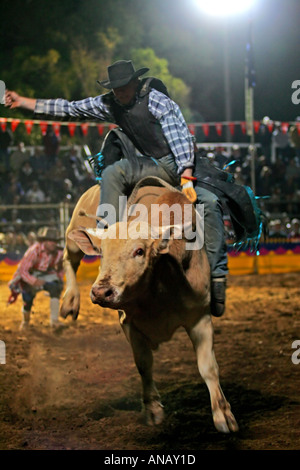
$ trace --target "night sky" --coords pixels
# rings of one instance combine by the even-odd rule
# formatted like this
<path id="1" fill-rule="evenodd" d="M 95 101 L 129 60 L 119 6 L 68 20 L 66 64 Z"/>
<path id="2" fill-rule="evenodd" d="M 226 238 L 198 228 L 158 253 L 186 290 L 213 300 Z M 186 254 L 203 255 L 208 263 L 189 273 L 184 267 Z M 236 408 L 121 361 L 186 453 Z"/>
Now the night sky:
<path id="1" fill-rule="evenodd" d="M 300 106 L 292 103 L 292 83 L 296 80 L 300 80 L 299 51 L 300 0 L 256 0 L 251 13 L 243 13 L 227 19 L 208 16 L 199 9 L 196 0 L 124 0 L 128 8 L 127 15 L 132 15 L 134 23 L 138 23 L 138 47 L 153 48 L 158 57 L 162 57 L 168 59 L 170 72 L 184 81 L 191 88 L 191 107 L 194 114 L 194 120 L 213 121 L 225 121 L 224 96 L 224 34 L 226 22 L 228 34 L 231 95 L 232 120 L 244 120 L 244 88 L 245 50 L 250 15 L 253 23 L 253 45 L 257 84 L 255 90 L 255 109 L 254 118 L 259 120 L 268 115 L 272 120 L 293 121 L 300 113 Z M 13 57 L 15 46 L 25 46 L 34 39 L 34 47 L 39 54 L 39 38 L 44 37 L 48 18 L 42 18 L 40 28 L 34 29 L 31 25 L 35 0 L 8 2 L 4 0 L 6 10 L 11 10 L 9 15 L 2 10 L 0 35 L 2 54 L 0 49 L 0 80 L 4 69 L 11 66 L 9 57 Z M 57 25 L 57 37 L 64 32 L 64 25 L 68 25 L 68 15 L 63 11 L 65 3 L 58 3 L 54 0 L 51 12 L 51 25 Z M 103 4 L 112 6 L 114 2 L 102 2 L 95 0 L 89 0 L 83 4 L 89 11 L 89 21 L 95 22 L 91 25 L 95 30 L 98 20 L 101 29 L 100 20 Z M 122 35 L 129 38 L 132 33 L 124 21 Z M 73 0 L 73 14 L 77 14 L 76 6 L 84 3 Z M 88 40 L 89 28 L 84 24 L 83 31 Z M 80 30 L 84 19 L 78 14 L 78 24 Z M 118 21 L 122 29 L 122 17 Z M 38 5 L 48 4 L 41 0 Z M 49 49 L 53 45 L 49 42 Z"/>

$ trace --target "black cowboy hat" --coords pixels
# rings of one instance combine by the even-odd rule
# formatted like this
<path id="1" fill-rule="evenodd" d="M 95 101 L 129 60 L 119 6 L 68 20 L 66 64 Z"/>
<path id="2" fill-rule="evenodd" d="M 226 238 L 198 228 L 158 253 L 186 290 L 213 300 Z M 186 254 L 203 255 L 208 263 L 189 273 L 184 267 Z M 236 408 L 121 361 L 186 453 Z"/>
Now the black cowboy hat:
<path id="1" fill-rule="evenodd" d="M 37 238 L 39 241 L 43 241 L 45 240 L 58 242 L 63 239 L 62 238 L 60 235 L 59 231 L 56 228 L 48 227 L 45 226 L 40 228 L 37 233 Z"/>
<path id="2" fill-rule="evenodd" d="M 99 84 L 105 88 L 109 89 L 118 88 L 126 85 L 132 80 L 149 71 L 149 68 L 142 68 L 136 71 L 135 70 L 133 65 L 131 61 L 120 60 L 111 65 L 107 67 L 108 73 L 108 80 L 102 81 L 98 81 Z"/>

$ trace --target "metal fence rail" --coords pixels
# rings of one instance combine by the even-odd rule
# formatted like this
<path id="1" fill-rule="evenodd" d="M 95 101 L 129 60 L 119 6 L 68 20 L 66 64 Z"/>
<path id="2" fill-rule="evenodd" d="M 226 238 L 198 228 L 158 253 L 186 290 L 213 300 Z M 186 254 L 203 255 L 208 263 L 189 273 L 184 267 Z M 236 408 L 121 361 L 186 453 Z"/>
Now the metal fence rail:
<path id="1" fill-rule="evenodd" d="M 55 223 L 60 232 L 61 237 L 63 238 L 71 217 L 75 205 L 67 202 L 62 202 L 57 204 L 49 203 L 36 204 L 0 205 L 0 214 L 7 213 L 7 211 L 11 211 L 11 216 L 6 220 L 0 221 L 0 231 L 6 230 L 10 226 L 15 228 L 17 220 L 21 219 L 22 227 L 25 232 L 28 227 L 34 230 L 35 226 L 37 230 L 41 226 Z M 24 217 L 19 217 L 21 211 Z M 25 213 L 30 210 L 30 215 Z M 18 214 L 17 218 L 12 214 Z M 49 211 L 51 211 L 51 216 L 49 216 Z M 34 214 L 34 218 L 32 218 L 32 214 Z"/>

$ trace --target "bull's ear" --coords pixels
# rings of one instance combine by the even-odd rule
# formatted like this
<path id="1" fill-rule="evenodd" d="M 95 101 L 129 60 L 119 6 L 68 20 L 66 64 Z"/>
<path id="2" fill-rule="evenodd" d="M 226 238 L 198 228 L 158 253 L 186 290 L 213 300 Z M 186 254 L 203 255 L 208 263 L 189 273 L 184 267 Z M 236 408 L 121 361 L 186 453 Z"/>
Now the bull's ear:
<path id="1" fill-rule="evenodd" d="M 87 230 L 81 229 L 74 229 L 68 234 L 68 238 L 74 241 L 82 251 L 84 253 L 90 256 L 100 255 L 101 239 L 91 234 Z"/>

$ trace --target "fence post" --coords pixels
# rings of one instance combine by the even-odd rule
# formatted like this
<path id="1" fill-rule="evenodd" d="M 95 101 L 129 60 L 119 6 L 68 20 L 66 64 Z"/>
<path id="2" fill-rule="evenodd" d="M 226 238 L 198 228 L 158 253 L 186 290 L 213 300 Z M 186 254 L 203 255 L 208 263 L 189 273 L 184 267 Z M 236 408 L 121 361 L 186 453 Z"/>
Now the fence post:
<path id="1" fill-rule="evenodd" d="M 59 209 L 60 227 L 60 235 L 63 240 L 65 236 L 65 215 L 64 202 L 61 202 L 59 205 Z"/>
<path id="2" fill-rule="evenodd" d="M 6 346 L 4 341 L 0 340 L 0 364 L 6 364 Z"/>

